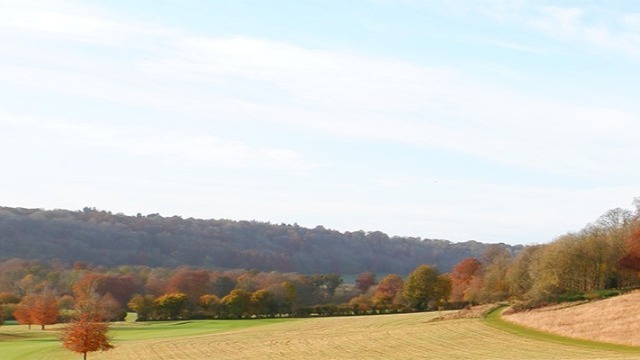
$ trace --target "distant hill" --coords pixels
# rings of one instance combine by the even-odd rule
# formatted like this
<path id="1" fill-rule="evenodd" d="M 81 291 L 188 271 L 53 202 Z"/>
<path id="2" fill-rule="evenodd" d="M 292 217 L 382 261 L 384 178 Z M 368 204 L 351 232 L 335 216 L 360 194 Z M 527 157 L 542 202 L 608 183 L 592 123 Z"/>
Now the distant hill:
<path id="1" fill-rule="evenodd" d="M 481 257 L 489 245 L 473 241 L 454 243 L 449 241 L 389 236 L 379 231 L 368 232 L 360 231 L 342 233 L 319 226 L 311 229 L 293 225 L 248 221 L 185 219 L 177 216 L 163 217 L 157 214 L 129 216 L 88 208 L 78 211 L 29 209 L 0 207 L 0 261 L 12 258 L 58 260 L 69 263 L 80 261 L 102 266 L 137 265 L 164 267 L 188 266 L 225 269 L 239 268 L 286 272 L 315 273 L 357 273 L 365 271 L 406 274 L 422 263 L 435 265 L 442 271 L 449 271 L 451 267 L 466 257 Z M 518 251 L 522 246 L 506 246 L 512 252 Z"/>

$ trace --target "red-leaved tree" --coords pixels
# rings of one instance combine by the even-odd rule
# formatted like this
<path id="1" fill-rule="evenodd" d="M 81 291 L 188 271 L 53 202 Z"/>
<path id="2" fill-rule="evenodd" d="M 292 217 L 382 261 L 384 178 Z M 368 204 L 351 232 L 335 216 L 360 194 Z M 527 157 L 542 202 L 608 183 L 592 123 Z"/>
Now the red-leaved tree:
<path id="1" fill-rule="evenodd" d="M 474 258 L 465 258 L 453 267 L 450 276 L 452 288 L 450 297 L 450 301 L 455 302 L 462 302 L 467 300 L 465 295 L 471 286 L 474 279 L 475 278 L 481 275 L 481 271 L 482 263 L 478 260 Z"/>
<path id="2" fill-rule="evenodd" d="M 376 285 L 376 276 L 374 273 L 370 272 L 363 272 L 358 275 L 355 281 L 355 287 L 363 293 L 367 291 L 372 286 Z"/>
<path id="3" fill-rule="evenodd" d="M 30 329 L 31 324 L 36 324 L 41 325 L 41 329 L 44 330 L 46 325 L 56 324 L 59 313 L 56 295 L 49 291 L 46 291 L 40 294 L 29 295 L 23 298 L 14 312 L 14 315 L 17 321 L 21 324 L 28 324 Z"/>
<path id="4" fill-rule="evenodd" d="M 31 315 L 31 311 L 29 307 L 25 304 L 25 299 L 18 304 L 13 313 L 14 317 L 19 324 L 28 325 L 29 331 L 33 322 Z"/>
<path id="5" fill-rule="evenodd" d="M 640 271 L 640 227 L 626 240 L 626 246 L 627 250 L 625 254 L 619 261 L 619 265 L 625 268 L 637 271 Z"/>
<path id="6" fill-rule="evenodd" d="M 64 347 L 74 352 L 83 354 L 83 359 L 87 359 L 87 353 L 97 351 L 106 351 L 112 349 L 113 347 L 108 336 L 108 324 L 106 323 L 97 321 L 91 314 L 82 314 L 78 319 L 72 322 L 65 327 L 62 332 L 62 341 Z"/>

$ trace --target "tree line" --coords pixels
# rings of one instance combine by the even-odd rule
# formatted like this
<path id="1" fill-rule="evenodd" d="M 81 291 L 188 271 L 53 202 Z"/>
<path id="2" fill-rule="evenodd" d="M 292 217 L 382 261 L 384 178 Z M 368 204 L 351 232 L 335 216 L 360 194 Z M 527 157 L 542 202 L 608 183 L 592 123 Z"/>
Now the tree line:
<path id="1" fill-rule="evenodd" d="M 211 269 L 188 267 L 168 268 L 131 265 L 108 267 L 80 262 L 68 265 L 60 261 L 48 261 L 11 259 L 0 262 L 0 303 L 5 318 L 14 318 L 22 323 L 44 325 L 55 317 L 44 317 L 47 308 L 57 309 L 56 321 L 73 319 L 79 311 L 79 304 L 93 304 L 100 318 L 106 321 L 123 319 L 127 311 L 135 311 L 141 320 L 200 318 L 253 318 L 257 317 L 354 315 L 427 310 L 445 307 L 454 308 L 471 304 L 510 300 L 529 307 L 563 299 L 587 299 L 606 290 L 640 287 L 640 210 L 612 209 L 580 231 L 565 234 L 546 244 L 525 246 L 515 254 L 511 248 L 499 244 L 487 246 L 480 258 L 468 257 L 458 262 L 449 272 L 441 273 L 435 265 L 419 264 L 407 275 L 392 273 L 378 277 L 374 271 L 362 271 L 352 283 L 345 283 L 341 274 L 335 272 L 307 275 L 302 273 L 237 269 Z"/>
<path id="2" fill-rule="evenodd" d="M 639 274 L 640 268 L 640 201 L 635 200 L 636 210 L 612 209 L 579 231 L 561 235 L 549 243 L 526 246 L 515 255 L 500 246 L 491 247 L 481 258 L 468 258 L 455 265 L 450 274 L 452 289 L 450 302 L 481 303 L 509 300 L 518 302 L 518 307 L 529 308 L 543 305 L 552 302 L 568 300 L 587 300 L 591 298 L 616 294 L 621 290 L 636 288 L 640 286 Z"/>
<path id="3" fill-rule="evenodd" d="M 393 273 L 405 275 L 421 264 L 433 265 L 446 272 L 465 257 L 479 257 L 489 245 L 473 241 L 454 243 L 448 241 L 395 236 L 391 237 L 380 231 L 355 231 L 341 232 L 318 226 L 312 229 L 286 224 L 275 224 L 253 221 L 184 219 L 178 216 L 166 217 L 156 214 L 129 216 L 88 208 L 78 211 L 27 209 L 0 207 L 0 261 L 14 258 L 47 260 L 57 259 L 66 264 L 81 261 L 108 267 L 127 265 L 173 268 L 181 266 L 215 269 L 256 269 L 262 271 L 295 272 L 305 274 L 337 273 L 352 274 L 369 271 L 381 274 Z M 507 247 L 511 253 L 518 252 L 520 246 Z"/>
<path id="4" fill-rule="evenodd" d="M 174 269 L 125 266 L 106 268 L 79 263 L 67 268 L 57 262 L 47 262 L 12 259 L 0 263 L 0 306 L 5 319 L 16 319 L 20 324 L 41 326 L 74 320 L 81 313 L 90 313 L 102 321 L 122 321 L 128 312 L 135 312 L 141 321 L 208 318 L 231 319 L 250 318 L 355 315 L 428 310 L 445 306 L 451 290 L 451 283 L 447 274 L 441 274 L 435 266 L 421 265 L 404 278 L 396 274 L 388 274 L 378 281 L 376 274 L 369 272 L 360 273 L 352 284 L 346 284 L 340 274 L 334 273 L 307 275 L 295 273 L 263 272 L 256 270 L 226 270 L 222 271 L 182 267 Z"/>

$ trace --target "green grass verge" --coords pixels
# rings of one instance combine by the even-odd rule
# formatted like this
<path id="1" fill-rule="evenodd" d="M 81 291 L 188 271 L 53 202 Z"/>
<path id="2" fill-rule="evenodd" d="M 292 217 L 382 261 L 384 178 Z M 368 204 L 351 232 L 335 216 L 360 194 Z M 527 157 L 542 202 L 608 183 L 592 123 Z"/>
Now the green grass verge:
<path id="1" fill-rule="evenodd" d="M 508 305 L 502 305 L 495 308 L 485 315 L 485 322 L 490 326 L 519 336 L 523 336 L 531 339 L 568 345 L 583 347 L 593 349 L 640 354 L 640 347 L 614 344 L 579 339 L 562 336 L 530 328 L 506 321 L 501 316 L 502 312 Z"/>
<path id="2" fill-rule="evenodd" d="M 154 339 L 208 334 L 270 324 L 295 321 L 295 319 L 260 319 L 258 320 L 203 320 L 181 321 L 177 322 L 173 321 L 144 322 L 132 323 L 118 323 L 111 326 L 110 334 L 115 342 L 134 340 Z"/>
<path id="3" fill-rule="evenodd" d="M 206 334 L 229 331 L 269 324 L 294 321 L 297 319 L 262 319 L 258 320 L 209 320 L 153 322 L 120 322 L 111 324 L 109 333 L 115 346 L 130 341 L 136 341 L 150 339 L 173 338 Z M 62 347 L 59 337 L 59 326 L 43 331 L 36 326 L 29 330 L 23 325 L 7 325 L 0 327 L 0 360 L 32 360 L 45 359 L 49 360 L 74 358 L 73 354 Z"/>

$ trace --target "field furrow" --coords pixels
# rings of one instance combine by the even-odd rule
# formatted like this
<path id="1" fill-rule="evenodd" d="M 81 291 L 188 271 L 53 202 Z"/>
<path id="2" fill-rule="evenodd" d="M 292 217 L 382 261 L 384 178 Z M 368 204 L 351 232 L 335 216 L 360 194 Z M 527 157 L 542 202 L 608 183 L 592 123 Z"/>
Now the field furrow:
<path id="1" fill-rule="evenodd" d="M 219 333 L 160 339 L 116 343 L 117 348 L 109 352 L 92 355 L 92 359 L 142 359 L 200 359 L 209 358 L 242 359 L 422 359 L 629 359 L 638 358 L 639 353 L 627 353 L 574 346 L 560 343 L 532 339 L 488 326 L 483 319 L 464 319 L 430 322 L 437 314 L 421 313 L 383 316 L 323 318 L 303 320 L 248 328 Z"/>

